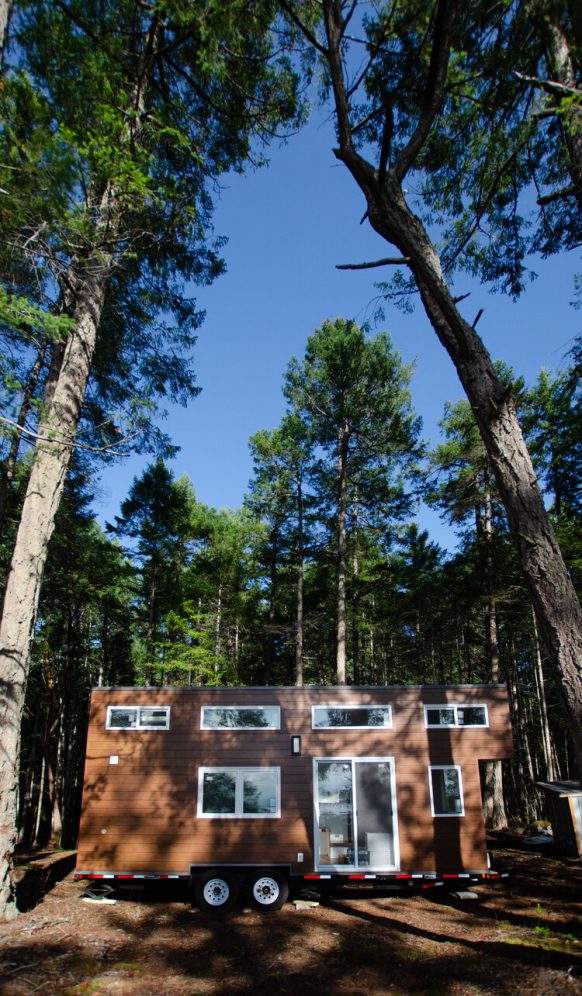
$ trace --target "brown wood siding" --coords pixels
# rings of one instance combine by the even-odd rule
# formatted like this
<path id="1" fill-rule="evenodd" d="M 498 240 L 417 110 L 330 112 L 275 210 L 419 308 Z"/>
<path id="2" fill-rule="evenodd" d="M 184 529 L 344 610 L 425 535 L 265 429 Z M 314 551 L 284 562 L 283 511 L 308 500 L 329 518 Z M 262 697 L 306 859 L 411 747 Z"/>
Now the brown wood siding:
<path id="1" fill-rule="evenodd" d="M 512 747 L 507 693 L 502 686 L 397 687 L 341 688 L 96 689 L 92 697 L 77 868 L 84 871 L 187 873 L 191 864 L 286 864 L 297 874 L 313 871 L 313 757 L 385 757 L 394 759 L 401 869 L 412 871 L 454 871 L 483 869 L 486 861 L 478 761 L 510 758 Z M 213 767 L 278 767 L 281 771 L 281 818 L 197 818 L 198 768 Z M 250 706 L 274 704 L 281 707 L 281 730 L 200 730 L 201 705 Z M 312 730 L 312 705 L 392 705 L 392 729 L 338 730 Z M 460 764 L 462 773 L 465 815 L 461 817 L 431 817 L 429 787 L 429 765 Z M 171 707 L 170 730 L 105 730 L 107 706 L 154 705 Z M 486 704 L 489 716 L 489 728 L 425 729 L 424 704 L 437 704 Z M 297 733 L 302 737 L 302 757 L 291 757 L 290 738 Z M 110 755 L 119 755 L 119 765 L 109 764 Z"/>

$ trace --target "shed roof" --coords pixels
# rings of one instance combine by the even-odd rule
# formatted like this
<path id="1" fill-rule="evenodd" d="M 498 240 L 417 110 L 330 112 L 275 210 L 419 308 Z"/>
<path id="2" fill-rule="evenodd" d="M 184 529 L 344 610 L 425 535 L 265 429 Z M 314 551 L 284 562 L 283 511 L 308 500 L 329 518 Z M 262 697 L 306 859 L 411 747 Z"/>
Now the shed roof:
<path id="1" fill-rule="evenodd" d="M 546 790 L 561 796 L 582 796 L 582 783 L 578 781 L 569 780 L 567 781 L 537 782 L 536 784 Z"/>

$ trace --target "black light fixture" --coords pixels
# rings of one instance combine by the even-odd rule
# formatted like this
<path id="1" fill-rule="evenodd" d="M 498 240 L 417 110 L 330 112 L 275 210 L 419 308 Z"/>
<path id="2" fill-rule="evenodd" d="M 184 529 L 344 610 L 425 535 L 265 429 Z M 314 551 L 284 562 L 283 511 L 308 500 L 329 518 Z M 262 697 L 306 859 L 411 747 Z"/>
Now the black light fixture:
<path id="1" fill-rule="evenodd" d="M 301 735 L 295 735 L 291 737 L 291 756 L 301 756 Z"/>

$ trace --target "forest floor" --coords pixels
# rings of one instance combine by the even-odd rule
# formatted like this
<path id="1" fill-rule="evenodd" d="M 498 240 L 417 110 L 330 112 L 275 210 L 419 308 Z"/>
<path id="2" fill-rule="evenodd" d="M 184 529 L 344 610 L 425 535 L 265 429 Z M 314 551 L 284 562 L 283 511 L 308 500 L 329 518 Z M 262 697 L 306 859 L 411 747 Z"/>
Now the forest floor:
<path id="1" fill-rule="evenodd" d="M 582 863 L 524 851 L 514 840 L 497 840 L 494 864 L 514 869 L 508 883 L 475 886 L 476 899 L 459 899 L 436 888 L 421 894 L 392 897 L 348 889 L 312 908 L 298 909 L 290 902 L 277 914 L 261 914 L 241 907 L 220 916 L 193 910 L 185 895 L 143 896 L 107 904 L 83 901 L 86 883 L 74 881 L 70 872 L 30 910 L 0 926 L 0 988 L 2 996 L 108 994 L 147 996 L 171 994 L 274 994 L 375 996 L 379 994 L 413 993 L 417 996 L 500 996 L 519 994 L 582 996 Z"/>

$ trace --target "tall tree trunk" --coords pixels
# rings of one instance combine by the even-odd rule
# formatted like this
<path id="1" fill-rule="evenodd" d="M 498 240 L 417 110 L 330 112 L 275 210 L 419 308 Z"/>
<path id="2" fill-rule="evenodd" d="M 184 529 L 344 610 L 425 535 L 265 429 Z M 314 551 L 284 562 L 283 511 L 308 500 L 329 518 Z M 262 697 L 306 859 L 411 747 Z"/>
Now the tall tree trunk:
<path id="1" fill-rule="evenodd" d="M 360 684 L 360 650 L 359 629 L 360 621 L 359 617 L 360 603 L 359 576 L 358 531 L 358 496 L 357 491 L 354 500 L 353 529 L 353 547 L 352 570 L 353 587 L 352 606 L 353 619 L 352 620 L 352 643 L 353 665 L 353 680 L 356 685 Z"/>
<path id="2" fill-rule="evenodd" d="M 303 649 L 304 627 L 304 582 L 305 564 L 303 506 L 302 478 L 300 471 L 297 475 L 297 499 L 298 533 L 297 586 L 296 617 L 295 656 L 295 686 L 303 686 Z"/>
<path id="3" fill-rule="evenodd" d="M 216 675 L 218 675 L 219 669 L 219 663 L 221 652 L 222 632 L 222 584 L 219 583 L 217 595 L 217 602 L 215 626 L 215 649 L 214 647 L 215 661 L 214 669 Z"/>
<path id="4" fill-rule="evenodd" d="M 563 94 L 553 93 L 555 103 L 559 109 L 560 123 L 563 130 L 564 141 L 568 156 L 568 166 L 572 183 L 572 192 L 577 201 L 578 209 L 582 211 L 582 111 L 579 98 L 579 86 L 570 44 L 561 26 L 554 22 L 551 15 L 545 19 L 546 53 L 549 72 L 552 79 L 564 88 Z"/>
<path id="5" fill-rule="evenodd" d="M 487 641 L 489 659 L 488 680 L 496 684 L 501 681 L 501 667 L 493 565 L 493 548 L 492 501 L 490 489 L 486 487 L 484 497 L 484 513 L 485 574 L 487 592 L 486 619 Z M 501 761 L 490 761 L 485 764 L 484 812 L 486 825 L 490 830 L 501 830 L 507 828 L 507 817 L 505 809 L 503 782 L 503 769 Z"/>
<path id="6" fill-rule="evenodd" d="M 11 11 L 12 4 L 13 0 L 0 0 L 0 69 L 3 69 L 4 65 L 4 55 L 7 39 L 8 27 Z"/>
<path id="7" fill-rule="evenodd" d="M 352 139 L 351 111 L 345 83 L 342 49 L 345 28 L 341 7 L 335 0 L 323 0 L 323 12 L 327 41 L 327 56 L 335 102 L 339 147 L 334 154 L 346 166 L 365 197 L 370 224 L 381 237 L 398 248 L 414 276 L 427 315 L 439 339 L 452 360 L 468 397 L 493 470 L 554 672 L 560 704 L 571 735 L 578 771 L 582 774 L 582 611 L 548 517 L 510 393 L 500 380 L 489 354 L 472 326 L 462 316 L 442 273 L 439 256 L 420 219 L 412 212 L 405 200 L 402 183 L 425 141 L 436 118 L 444 96 L 454 3 L 439 3 L 439 38 L 435 41 L 433 87 L 409 144 L 399 152 L 392 167 L 376 169 L 357 152 Z"/>
<path id="8" fill-rule="evenodd" d="M 42 715 L 42 708 L 38 707 L 33 710 L 34 719 L 32 728 L 29 732 L 28 742 L 29 747 L 26 759 L 26 770 L 24 794 L 21 800 L 18 834 L 18 843 L 20 847 L 28 848 L 32 844 L 36 810 L 35 806 L 37 785 L 36 780 L 38 772 L 37 758 L 40 723 Z"/>
<path id="9" fill-rule="evenodd" d="M 532 619 L 534 643 L 534 671 L 539 709 L 546 777 L 550 781 L 555 780 L 557 776 L 555 768 L 548 717 L 542 661 L 535 613 L 532 608 Z"/>
<path id="10" fill-rule="evenodd" d="M 35 622 L 40 588 L 50 540 L 73 447 L 91 364 L 112 261 L 100 257 L 88 265 L 74 313 L 74 331 L 68 340 L 51 401 L 39 425 L 37 442 L 7 581 L 0 631 L 0 727 L 3 732 L 3 749 L 0 759 L 0 914 L 10 917 L 16 914 L 11 868 L 11 856 L 15 841 L 15 821 L 21 720 L 29 665 L 29 648 Z M 101 207 L 106 213 L 109 190 L 104 196 Z"/>
<path id="11" fill-rule="evenodd" d="M 348 427 L 344 424 L 340 430 L 338 440 L 338 493 L 337 516 L 337 557 L 338 571 L 337 594 L 337 632 L 336 655 L 336 679 L 338 685 L 345 685 L 347 680 L 346 642 L 347 630 L 346 591 L 347 556 L 347 461 L 350 435 Z"/>
<path id="12" fill-rule="evenodd" d="M 277 615 L 276 607 L 276 603 L 278 595 L 278 575 L 277 566 L 279 550 L 279 539 L 278 534 L 272 538 L 271 547 L 270 576 L 270 592 L 268 626 L 266 645 L 264 680 L 265 685 L 271 684 L 275 661 L 275 627 Z"/>
<path id="13" fill-rule="evenodd" d="M 33 841 L 33 846 L 37 844 L 40 836 L 43 808 L 43 804 L 45 789 L 45 772 L 46 762 L 43 754 L 39 783 L 35 827 Z"/>
<path id="14" fill-rule="evenodd" d="M 50 811 L 49 842 L 60 842 L 62 831 L 62 820 L 58 797 L 58 769 L 56 763 L 54 771 L 49 757 L 46 760 L 47 784 L 47 788 Z"/>
<path id="15" fill-rule="evenodd" d="M 21 440 L 20 430 L 25 426 L 44 361 L 47 345 L 46 339 L 41 344 L 34 364 L 28 376 L 27 382 L 19 412 L 17 422 L 18 429 L 13 436 L 8 456 L 1 466 L 0 473 L 0 536 L 4 535 L 4 530 L 8 501 L 16 467 Z"/>

